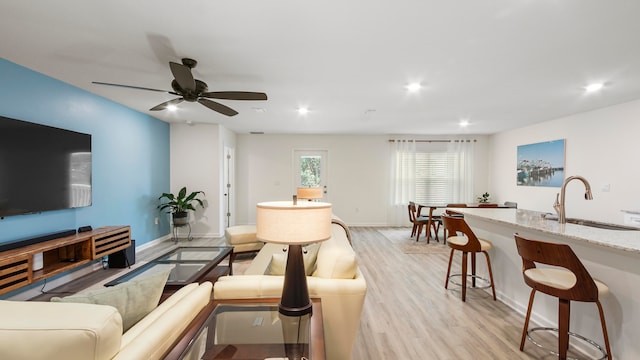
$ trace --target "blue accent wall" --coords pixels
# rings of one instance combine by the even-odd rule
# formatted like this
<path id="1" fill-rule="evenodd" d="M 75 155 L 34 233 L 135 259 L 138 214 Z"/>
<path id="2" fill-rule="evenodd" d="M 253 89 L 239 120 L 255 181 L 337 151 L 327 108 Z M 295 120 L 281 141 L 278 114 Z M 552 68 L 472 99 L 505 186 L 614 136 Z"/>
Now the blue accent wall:
<path id="1" fill-rule="evenodd" d="M 76 229 L 81 226 L 89 225 L 94 228 L 113 225 L 130 225 L 137 246 L 166 235 L 170 231 L 168 221 L 160 221 L 159 225 L 154 225 L 154 218 L 159 215 L 156 209 L 158 195 L 169 191 L 170 171 L 169 124 L 106 99 L 0 58 L 0 115 L 8 117 L 85 133 L 92 134 L 92 206 L 82 208 L 45 212 L 38 214 L 10 216 L 0 220 L 0 243 L 4 243 L 68 229 Z"/>

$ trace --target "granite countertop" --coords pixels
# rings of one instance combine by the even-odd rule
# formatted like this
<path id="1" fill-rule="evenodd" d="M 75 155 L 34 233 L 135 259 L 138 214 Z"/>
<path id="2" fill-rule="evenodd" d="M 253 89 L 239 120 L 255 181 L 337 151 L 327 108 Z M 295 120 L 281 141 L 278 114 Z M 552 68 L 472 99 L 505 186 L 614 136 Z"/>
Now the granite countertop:
<path id="1" fill-rule="evenodd" d="M 510 225 L 533 230 L 537 230 L 542 232 L 588 242 L 594 244 L 640 254 L 640 227 L 637 231 L 631 230 L 611 230 L 567 223 L 568 224 L 558 224 L 557 220 L 551 220 L 544 217 L 545 213 L 530 210 L 520 209 L 493 209 L 485 208 L 481 209 L 469 208 L 456 208 L 451 210 L 463 213 L 467 216 L 474 217 L 492 222 Z"/>

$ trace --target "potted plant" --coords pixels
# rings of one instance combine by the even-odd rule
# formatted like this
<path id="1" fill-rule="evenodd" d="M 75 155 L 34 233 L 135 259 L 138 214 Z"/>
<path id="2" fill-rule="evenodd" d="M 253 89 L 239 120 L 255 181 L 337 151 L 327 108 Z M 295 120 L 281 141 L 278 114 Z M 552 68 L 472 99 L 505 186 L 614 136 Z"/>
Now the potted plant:
<path id="1" fill-rule="evenodd" d="M 167 209 L 172 215 L 174 226 L 179 226 L 186 225 L 188 221 L 188 210 L 195 211 L 194 203 L 196 203 L 203 207 L 205 207 L 201 199 L 196 197 L 200 194 L 205 195 L 204 191 L 194 191 L 187 195 L 187 190 L 185 186 L 178 192 L 177 196 L 171 193 L 163 193 L 158 199 L 160 200 L 165 199 L 169 201 L 160 204 L 156 207 L 161 211 Z"/>
<path id="2" fill-rule="evenodd" d="M 487 192 L 486 192 L 479 197 L 477 199 L 479 203 L 488 203 L 489 201 L 490 194 Z"/>

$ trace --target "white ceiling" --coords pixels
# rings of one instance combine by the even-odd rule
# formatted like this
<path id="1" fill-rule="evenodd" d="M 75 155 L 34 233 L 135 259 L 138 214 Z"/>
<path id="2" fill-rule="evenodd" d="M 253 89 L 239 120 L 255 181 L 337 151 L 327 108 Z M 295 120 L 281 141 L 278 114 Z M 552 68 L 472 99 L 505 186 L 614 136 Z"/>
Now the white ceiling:
<path id="1" fill-rule="evenodd" d="M 283 0 L 172 0 L 121 0 L 99 1 L 76 0 L 2 1 L 0 8 L 0 54 L 3 58 L 169 122 L 219 123 L 236 132 L 363 134 L 488 134 L 640 98 L 640 0 L 357 0 L 327 1 Z M 268 101 L 219 101 L 239 111 L 236 117 L 225 117 L 197 103 L 182 103 L 178 112 L 148 112 L 151 107 L 176 97 L 171 94 L 95 85 L 92 80 L 170 90 L 171 74 L 168 61 L 180 62 L 181 57 L 192 57 L 199 62 L 193 74 L 208 84 L 210 91 L 238 90 L 267 92 Z M 602 92 L 585 95 L 583 87 L 592 82 L 605 82 Z M 424 87 L 419 94 L 408 94 L 404 87 L 411 81 L 420 81 Z M 306 105 L 311 112 L 302 118 L 295 109 Z M 462 117 L 471 123 L 465 130 L 457 125 Z"/>

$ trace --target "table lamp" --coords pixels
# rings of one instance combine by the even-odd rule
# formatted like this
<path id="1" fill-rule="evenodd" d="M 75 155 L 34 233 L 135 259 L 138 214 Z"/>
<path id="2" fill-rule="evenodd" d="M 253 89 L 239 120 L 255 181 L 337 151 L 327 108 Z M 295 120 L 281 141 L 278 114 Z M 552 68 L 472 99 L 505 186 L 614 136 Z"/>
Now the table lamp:
<path id="1" fill-rule="evenodd" d="M 309 201 L 317 199 L 321 199 L 323 197 L 323 193 L 322 188 L 318 187 L 298 187 L 297 190 L 297 198 L 300 199 L 308 199 Z"/>
<path id="2" fill-rule="evenodd" d="M 277 201 L 257 203 L 256 235 L 259 240 L 272 243 L 289 245 L 282 294 L 279 309 L 280 313 L 291 316 L 300 316 L 311 312 L 312 306 L 309 296 L 302 252 L 302 245 L 326 240 L 331 237 L 331 204 L 320 202 L 299 202 L 295 204 L 291 201 Z"/>

